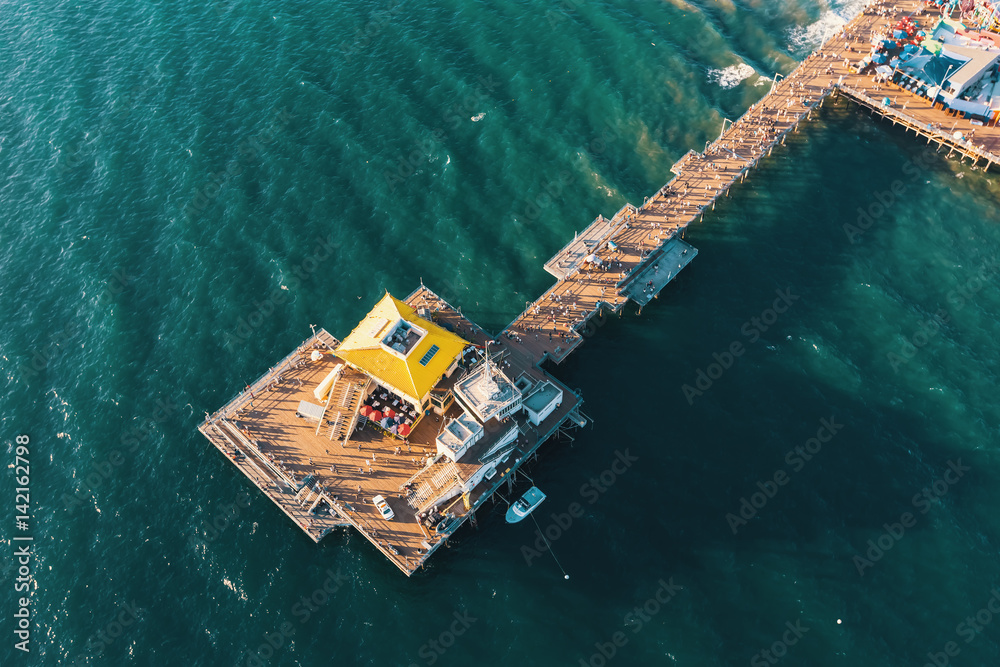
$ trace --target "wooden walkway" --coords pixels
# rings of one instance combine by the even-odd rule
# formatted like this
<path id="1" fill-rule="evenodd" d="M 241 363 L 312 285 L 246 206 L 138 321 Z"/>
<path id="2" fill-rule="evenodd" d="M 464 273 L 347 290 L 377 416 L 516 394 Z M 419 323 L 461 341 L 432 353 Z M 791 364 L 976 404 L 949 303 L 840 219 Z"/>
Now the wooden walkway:
<path id="1" fill-rule="evenodd" d="M 563 403 L 537 427 L 527 424 L 523 416 L 512 417 L 518 429 L 516 448 L 494 478 L 480 483 L 470 494 L 449 500 L 442 510 L 452 518 L 448 530 L 433 534 L 414 520 L 414 499 L 401 492 L 407 482 L 420 477 L 443 479 L 427 462 L 442 422 L 430 416 L 416 423 L 407 443 L 374 429 L 362 429 L 345 443 L 326 438 L 297 414 L 298 401 L 314 401 L 312 390 L 335 365 L 338 341 L 321 329 L 202 424 L 200 431 L 316 542 L 336 526 L 351 524 L 407 576 L 418 568 L 515 473 L 552 436 L 585 423 L 580 396 L 540 368 L 544 361 L 562 362 L 593 330 L 593 320 L 621 310 L 629 300 L 643 307 L 688 264 L 698 251 L 682 240 L 684 232 L 764 158 L 832 93 L 844 95 L 883 117 L 988 168 L 1000 161 L 1000 128 L 972 126 L 914 94 L 851 71 L 849 66 L 867 55 L 873 33 L 888 30 L 904 15 L 917 14 L 923 4 L 915 0 L 873 3 L 785 78 L 773 83 L 771 91 L 734 123 L 725 122 L 722 134 L 701 152 L 688 151 L 672 168 L 675 177 L 637 207 L 627 203 L 610 219 L 599 217 L 544 265 L 558 281 L 518 316 L 496 339 L 495 361 L 513 381 L 521 378 L 529 383 L 550 382 L 563 391 Z M 422 285 L 405 300 L 416 309 L 427 308 L 433 319 L 481 348 L 493 337 Z M 397 515 L 396 521 L 384 521 L 370 502 L 376 493 L 384 496 Z M 972 141 L 955 140 L 954 131 L 962 130 Z M 441 384 L 450 387 L 461 377 L 457 374 Z M 930 28 L 937 18 L 927 16 L 922 26 Z M 887 97 L 894 101 L 888 109 L 879 101 Z"/>
<path id="2" fill-rule="evenodd" d="M 627 204 L 611 219 L 600 217 L 544 265 L 559 281 L 513 320 L 504 333 L 527 357 L 560 363 L 583 342 L 594 318 L 601 318 L 605 312 L 618 312 L 630 298 L 642 307 L 687 264 L 665 261 L 666 256 L 676 256 L 675 239 L 710 208 L 779 144 L 831 94 L 844 94 L 875 113 L 977 163 L 983 160 L 985 169 L 1000 162 L 1000 127 L 980 127 L 932 106 L 929 100 L 891 84 L 876 82 L 870 74 L 857 74 L 850 69 L 869 52 L 873 33 L 889 31 L 903 16 L 913 16 L 930 30 L 939 17 L 921 14 L 923 2 L 906 0 L 872 3 L 787 76 L 774 82 L 769 93 L 735 122 L 725 121 L 723 133 L 700 153 L 691 150 L 671 168 L 676 176 L 639 206 Z M 656 264 L 671 277 L 655 281 L 651 291 L 642 291 Z M 972 142 L 954 139 L 956 129 L 972 136 Z M 894 107 L 885 107 L 879 102 L 887 96 L 895 100 Z M 594 254 L 601 265 L 583 261 Z"/>
<path id="3" fill-rule="evenodd" d="M 480 442 L 485 446 L 514 426 L 519 430 L 514 450 L 492 481 L 476 486 L 465 504 L 460 493 L 449 498 L 441 510 L 451 517 L 447 531 L 428 531 L 415 520 L 414 508 L 403 488 L 408 482 L 423 475 L 431 477 L 448 466 L 449 462 L 427 463 L 436 452 L 435 440 L 447 418 L 456 416 L 461 411 L 456 403 L 445 416 L 425 415 L 405 440 L 370 426 L 357 429 L 346 443 L 328 437 L 326 426 L 318 434 L 316 421 L 304 419 L 298 412 L 299 401 L 317 403 L 312 390 L 340 363 L 335 352 L 340 343 L 324 330 L 319 330 L 283 360 L 203 422 L 198 430 L 316 543 L 337 526 L 351 525 L 406 575 L 414 573 L 503 484 L 508 484 L 521 465 L 553 434 L 571 425 L 579 426 L 581 398 L 521 355 L 513 355 L 500 344 L 492 349 L 495 363 L 511 378 L 525 378 L 535 384 L 548 381 L 563 389 L 563 402 L 539 427 L 530 426 L 521 415 L 487 433 Z M 436 322 L 453 330 L 481 349 L 492 337 L 424 286 L 405 299 L 415 309 L 427 308 Z M 370 500 L 382 494 L 396 515 L 393 521 L 383 520 Z M 449 389 L 463 376 L 458 371 L 438 385 Z"/>

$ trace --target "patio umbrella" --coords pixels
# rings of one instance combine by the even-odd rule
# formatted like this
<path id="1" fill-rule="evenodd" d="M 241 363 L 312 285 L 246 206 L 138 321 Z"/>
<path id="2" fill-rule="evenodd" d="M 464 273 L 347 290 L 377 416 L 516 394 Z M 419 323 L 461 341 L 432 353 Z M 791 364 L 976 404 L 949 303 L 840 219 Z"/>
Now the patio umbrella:
<path id="1" fill-rule="evenodd" d="M 388 418 L 386 417 L 381 420 L 381 426 L 388 429 L 393 422 Z"/>
<path id="2" fill-rule="evenodd" d="M 379 422 L 383 417 L 382 413 L 378 410 L 373 410 L 369 413 L 368 418 L 374 421 Z"/>
<path id="3" fill-rule="evenodd" d="M 369 417 L 374 410 L 373 406 L 365 405 L 361 408 L 360 413 L 362 416 Z"/>
<path id="4" fill-rule="evenodd" d="M 404 436 L 408 436 L 411 431 L 411 427 L 406 424 L 402 424 L 398 426 L 397 431 L 399 435 Z"/>
<path id="5" fill-rule="evenodd" d="M 390 433 L 397 434 L 398 430 L 398 426 L 396 425 L 392 425 L 389 429 Z"/>
<path id="6" fill-rule="evenodd" d="M 395 417 L 396 413 L 392 408 L 387 408 L 384 413 L 386 417 L 392 418 Z"/>

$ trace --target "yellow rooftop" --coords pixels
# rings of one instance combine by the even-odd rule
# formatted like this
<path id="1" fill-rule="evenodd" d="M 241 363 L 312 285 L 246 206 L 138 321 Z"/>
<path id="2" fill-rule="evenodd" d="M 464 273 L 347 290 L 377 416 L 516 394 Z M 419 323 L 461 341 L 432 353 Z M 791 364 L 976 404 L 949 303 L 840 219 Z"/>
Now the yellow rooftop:
<path id="1" fill-rule="evenodd" d="M 420 404 L 430 391 L 451 367 L 468 343 L 460 337 L 417 315 L 413 308 L 387 293 L 383 298 L 340 345 L 336 351 L 338 357 L 414 403 Z"/>

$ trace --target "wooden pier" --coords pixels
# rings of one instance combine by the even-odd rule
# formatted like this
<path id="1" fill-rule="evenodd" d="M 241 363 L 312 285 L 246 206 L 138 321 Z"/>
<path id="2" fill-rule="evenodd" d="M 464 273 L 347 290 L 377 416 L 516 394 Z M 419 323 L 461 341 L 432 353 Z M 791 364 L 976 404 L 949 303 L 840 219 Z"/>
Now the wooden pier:
<path id="1" fill-rule="evenodd" d="M 610 218 L 598 217 L 544 265 L 557 281 L 494 338 L 423 285 L 404 302 L 480 349 L 490 342 L 492 363 L 526 387 L 549 383 L 563 395 L 562 403 L 536 427 L 519 415 L 487 423 L 483 448 L 517 427 L 516 441 L 494 475 L 439 509 L 448 517 L 446 530 L 431 531 L 413 518 L 465 474 L 462 461 L 430 460 L 444 422 L 462 411 L 455 403 L 442 415 L 423 415 L 405 441 L 372 427 L 332 426 L 329 438 L 297 412 L 300 401 L 311 400 L 315 386 L 337 366 L 340 341 L 321 329 L 202 424 L 199 430 L 315 542 L 339 526 L 352 525 L 405 574 L 412 574 L 505 483 L 509 485 L 519 469 L 549 438 L 586 424 L 581 397 L 541 368 L 545 361 L 559 363 L 578 347 L 608 313 L 619 313 L 629 300 L 643 308 L 698 254 L 683 238 L 683 233 L 776 147 L 831 94 L 843 95 L 875 114 L 988 169 L 1000 161 L 1000 127 L 976 126 L 972 141 L 955 139 L 956 128 L 969 135 L 973 126 L 915 94 L 850 69 L 869 49 L 873 32 L 890 29 L 902 16 L 918 15 L 923 3 L 913 0 L 873 3 L 783 79 L 773 82 L 770 92 L 735 122 L 725 121 L 721 135 L 701 152 L 689 151 L 670 169 L 675 176 L 639 206 L 627 204 Z M 394 521 L 384 521 L 369 499 L 382 494 L 397 515 Z M 450 391 L 464 376 L 464 371 L 441 380 L 440 390 Z M 347 436 L 332 440 L 333 428 L 345 429 Z M 345 413 L 358 407 L 344 398 Z M 891 97 L 892 107 L 879 102 Z"/>
<path id="2" fill-rule="evenodd" d="M 406 575 L 414 573 L 501 485 L 509 483 L 522 464 L 534 456 L 539 446 L 556 433 L 581 426 L 585 419 L 578 411 L 583 401 L 577 394 L 527 360 L 511 356 L 501 341 L 492 351 L 494 362 L 509 376 L 531 384 L 553 383 L 562 390 L 563 401 L 538 427 L 517 421 L 518 434 L 509 459 L 492 479 L 484 481 L 470 493 L 456 495 L 441 511 L 449 516 L 448 530 L 431 532 L 413 520 L 414 511 L 427 510 L 426 504 L 404 492 L 407 482 L 427 480 L 432 492 L 443 493 L 461 464 L 448 461 L 427 462 L 435 452 L 435 440 L 444 422 L 462 412 L 456 403 L 443 415 L 425 415 L 405 440 L 368 425 L 354 432 L 348 441 L 330 440 L 325 430 L 318 433 L 317 424 L 297 414 L 300 401 L 313 401 L 313 390 L 339 362 L 335 354 L 341 342 L 320 329 L 280 363 L 208 418 L 198 429 L 315 542 L 337 527 L 349 525 L 356 529 Z M 431 311 L 435 322 L 458 332 L 473 345 L 484 347 L 493 338 L 423 285 L 405 300 L 412 308 Z M 397 514 L 394 521 L 383 521 L 370 499 L 381 494 Z M 503 433 L 507 424 L 488 422 L 481 448 Z M 439 384 L 441 390 L 450 389 L 464 376 L 458 373 Z"/>
<path id="3" fill-rule="evenodd" d="M 774 82 L 768 94 L 735 122 L 725 121 L 722 134 L 702 152 L 689 151 L 670 169 L 676 176 L 639 206 L 627 204 L 610 219 L 600 217 L 544 265 L 559 281 L 518 316 L 504 331 L 530 358 L 560 362 L 583 342 L 592 320 L 619 311 L 629 299 L 644 307 L 698 252 L 678 239 L 690 225 L 700 220 L 735 183 L 744 181 L 750 171 L 833 94 L 844 95 L 878 115 L 978 164 L 988 168 L 1000 162 L 1000 127 L 972 125 L 970 120 L 960 120 L 919 95 L 851 70 L 869 49 L 873 32 L 890 30 L 905 15 L 933 24 L 938 17 L 919 15 L 923 2 L 904 0 L 900 2 L 874 2 L 797 67 L 791 74 Z M 956 127 L 967 134 L 975 129 L 975 142 L 954 138 Z M 894 106 L 886 106 L 877 101 L 886 97 L 895 98 Z"/>

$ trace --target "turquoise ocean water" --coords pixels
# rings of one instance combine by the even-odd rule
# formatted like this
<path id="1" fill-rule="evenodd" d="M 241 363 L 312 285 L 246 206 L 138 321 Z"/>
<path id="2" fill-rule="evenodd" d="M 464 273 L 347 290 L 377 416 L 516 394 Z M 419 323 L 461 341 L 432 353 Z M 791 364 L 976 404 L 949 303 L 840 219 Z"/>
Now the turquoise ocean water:
<path id="1" fill-rule="evenodd" d="M 570 581 L 549 556 L 525 558 L 536 527 L 504 525 L 500 504 L 409 580 L 354 534 L 337 533 L 315 546 L 202 439 L 195 425 L 319 326 L 344 336 L 386 289 L 404 297 L 422 280 L 490 330 L 499 330 L 551 283 L 541 264 L 577 230 L 662 186 L 675 159 L 703 144 L 766 92 L 772 72 L 787 72 L 860 4 L 814 0 L 722 2 L 451 2 L 127 3 L 99 0 L 92 3 L 6 3 L 0 18 L 0 306 L 4 396 L 0 425 L 10 465 L 17 433 L 30 435 L 33 562 L 31 653 L 16 651 L 15 469 L 3 476 L 3 665 L 850 665 L 997 664 L 1000 625 L 988 606 L 1000 579 L 998 424 L 1000 223 L 997 176 L 968 169 L 844 104 L 829 104 L 686 236 L 701 251 L 696 261 L 640 315 L 630 306 L 553 372 L 584 395 L 594 426 L 547 448 L 529 473 L 549 496 L 536 518 L 559 535 L 552 546 Z M 638 461 L 595 494 L 592 486 L 625 450 Z M 235 503 L 247 504 L 215 535 L 203 529 Z M 558 516 L 575 501 L 586 511 L 563 529 Z"/>

